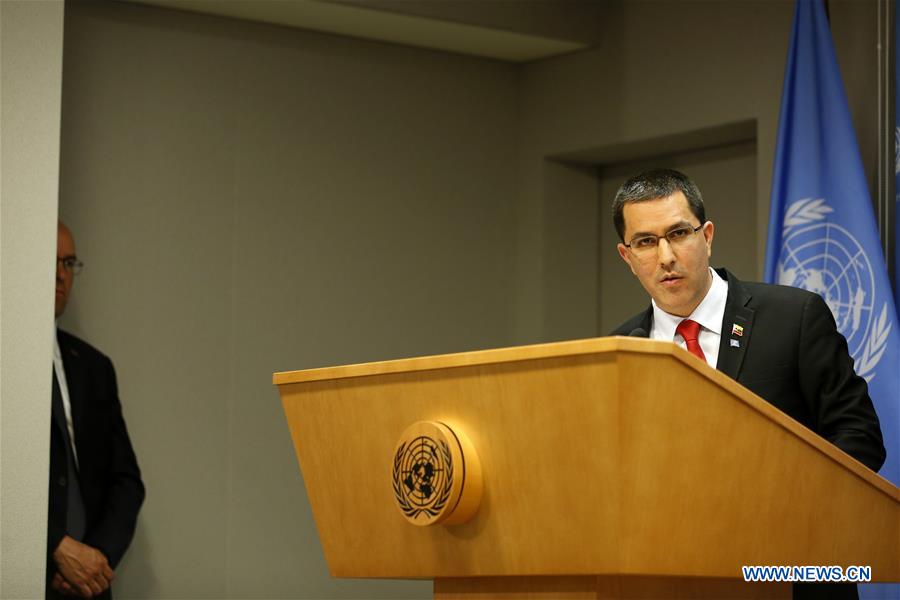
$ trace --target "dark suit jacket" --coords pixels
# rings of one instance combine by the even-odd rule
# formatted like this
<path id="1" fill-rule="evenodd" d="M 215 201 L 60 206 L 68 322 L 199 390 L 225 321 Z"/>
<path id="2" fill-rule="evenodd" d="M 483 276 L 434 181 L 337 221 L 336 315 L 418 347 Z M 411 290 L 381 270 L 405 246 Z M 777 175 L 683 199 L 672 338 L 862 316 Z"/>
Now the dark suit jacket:
<path id="1" fill-rule="evenodd" d="M 838 332 L 831 311 L 820 296 L 802 289 L 759 283 L 743 283 L 725 269 L 716 270 L 729 284 L 717 368 L 801 423 L 875 471 L 881 467 L 886 457 L 880 426 L 864 380 L 856 375 L 845 338 Z M 615 329 L 612 335 L 628 335 L 638 327 L 651 332 L 652 306 Z M 743 335 L 739 337 L 731 334 L 734 323 L 743 327 Z M 740 348 L 730 346 L 730 339 L 739 339 Z"/>
<path id="2" fill-rule="evenodd" d="M 133 536 L 138 513 L 145 494 L 140 472 L 121 411 L 114 368 L 110 359 L 85 342 L 59 329 L 58 340 L 63 361 L 71 407 L 76 450 L 79 462 L 79 479 L 86 512 L 86 529 L 83 542 L 102 551 L 113 569 L 117 566 Z M 51 554 L 66 533 L 67 483 L 67 461 L 63 435 L 55 422 L 51 422 L 51 438 L 48 531 L 48 579 L 57 571 Z"/>

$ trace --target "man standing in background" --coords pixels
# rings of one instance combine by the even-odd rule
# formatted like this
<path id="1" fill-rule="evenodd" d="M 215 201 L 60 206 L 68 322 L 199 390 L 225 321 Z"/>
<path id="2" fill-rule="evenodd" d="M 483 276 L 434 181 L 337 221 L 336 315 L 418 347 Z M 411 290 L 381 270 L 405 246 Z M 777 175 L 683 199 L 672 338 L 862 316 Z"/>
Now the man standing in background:
<path id="1" fill-rule="evenodd" d="M 109 358 L 79 338 L 57 329 L 54 343 L 48 523 L 47 599 L 68 596 L 111 598 L 110 584 L 114 578 L 114 571 L 133 537 L 138 513 L 145 494 L 140 472 L 121 411 L 114 368 Z M 70 230 L 59 222 L 56 270 L 55 319 L 63 314 L 77 273 L 83 267 L 76 254 L 74 240 Z"/>

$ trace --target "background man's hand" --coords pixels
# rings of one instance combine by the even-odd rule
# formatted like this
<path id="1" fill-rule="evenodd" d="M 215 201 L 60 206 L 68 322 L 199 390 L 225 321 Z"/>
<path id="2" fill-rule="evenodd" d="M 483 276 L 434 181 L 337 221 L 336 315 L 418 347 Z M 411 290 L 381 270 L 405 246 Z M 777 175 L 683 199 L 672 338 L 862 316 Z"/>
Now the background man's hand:
<path id="1" fill-rule="evenodd" d="M 114 578 L 114 574 L 102 552 L 92 547 L 77 541 L 69 536 L 64 536 L 53 555 L 63 581 L 60 582 L 60 591 L 67 593 L 64 583 L 68 583 L 72 591 L 83 597 L 88 598 L 101 593 L 107 589 Z M 54 576 L 53 587 L 56 588 L 56 580 Z"/>
<path id="2" fill-rule="evenodd" d="M 59 572 L 56 572 L 51 582 L 51 586 L 54 590 L 63 595 L 80 597 L 81 596 L 63 577 Z"/>

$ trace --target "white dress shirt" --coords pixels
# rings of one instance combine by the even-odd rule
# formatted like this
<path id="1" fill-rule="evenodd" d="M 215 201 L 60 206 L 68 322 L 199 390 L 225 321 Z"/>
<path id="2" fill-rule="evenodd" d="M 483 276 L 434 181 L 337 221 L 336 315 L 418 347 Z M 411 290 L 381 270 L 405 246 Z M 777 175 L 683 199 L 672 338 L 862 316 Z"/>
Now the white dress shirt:
<path id="1" fill-rule="evenodd" d="M 71 405 L 68 390 L 66 377 L 56 331 L 54 327 L 54 358 L 53 356 L 54 369 L 59 386 L 63 404 L 69 438 L 71 440 L 73 456 L 77 467 L 78 463 L 77 451 L 75 447 L 75 441 Z"/>
<path id="2" fill-rule="evenodd" d="M 727 300 L 728 284 L 711 268 L 712 283 L 705 297 L 688 318 L 699 323 L 701 327 L 698 341 L 709 365 L 716 368 L 721 338 L 721 329 Z M 685 349 L 686 343 L 680 334 L 674 333 L 678 325 L 685 318 L 669 314 L 658 307 L 654 300 L 651 300 L 653 309 L 653 321 L 650 334 L 651 339 L 673 341 Z"/>

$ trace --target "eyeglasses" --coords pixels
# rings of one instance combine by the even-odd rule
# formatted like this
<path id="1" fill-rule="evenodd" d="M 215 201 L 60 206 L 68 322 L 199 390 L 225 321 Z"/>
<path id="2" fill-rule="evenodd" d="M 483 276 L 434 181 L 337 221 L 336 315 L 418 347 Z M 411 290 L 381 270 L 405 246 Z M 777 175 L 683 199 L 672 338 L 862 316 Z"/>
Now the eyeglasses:
<path id="1" fill-rule="evenodd" d="M 79 260 L 75 257 L 69 257 L 61 258 L 57 258 L 57 265 L 62 264 L 63 268 L 74 275 L 78 275 L 83 269 L 84 263 Z"/>
<path id="2" fill-rule="evenodd" d="M 645 256 L 656 250 L 659 243 L 660 236 L 652 235 L 642 235 L 632 239 L 631 242 L 624 245 L 632 250 L 636 255 Z M 703 227 L 703 224 L 695 228 L 688 225 L 676 228 L 669 231 L 663 236 L 671 245 L 676 246 L 684 243 Z"/>

